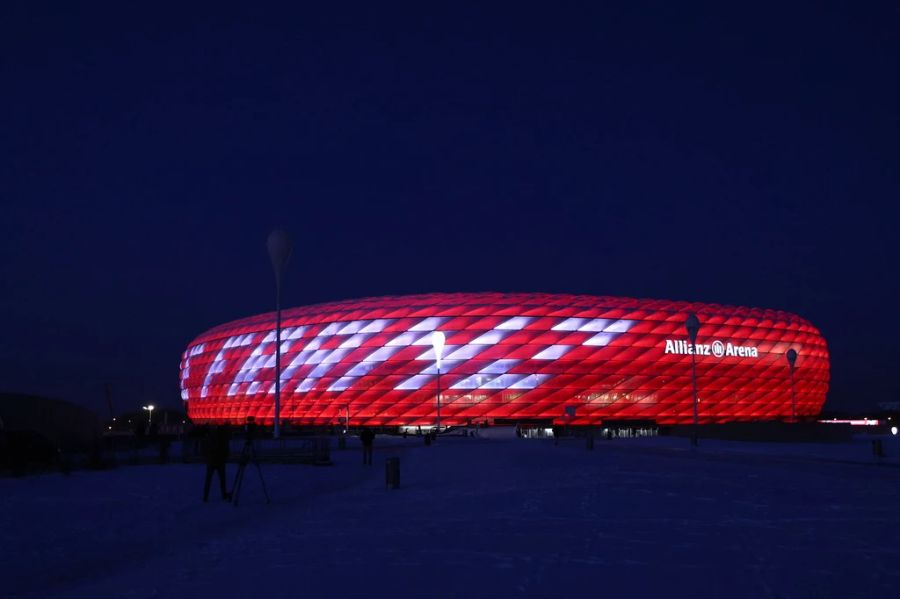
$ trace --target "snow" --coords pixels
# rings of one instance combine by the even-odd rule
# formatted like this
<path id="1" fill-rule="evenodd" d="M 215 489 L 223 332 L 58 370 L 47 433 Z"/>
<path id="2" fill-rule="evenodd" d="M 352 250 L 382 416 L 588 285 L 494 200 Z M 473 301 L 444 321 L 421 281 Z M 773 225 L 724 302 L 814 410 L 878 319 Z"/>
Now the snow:
<path id="1" fill-rule="evenodd" d="M 702 441 L 696 450 L 679 438 L 596 440 L 593 452 L 580 440 L 524 440 L 497 433 L 489 438 L 447 437 L 426 448 L 419 438 L 377 437 L 374 467 L 363 467 L 358 447 L 333 452 L 333 467 L 263 464 L 261 468 L 274 503 L 266 505 L 256 471 L 247 470 L 239 508 L 221 501 L 214 490 L 209 503 L 201 502 L 203 465 L 123 466 L 113 470 L 0 479 L 0 551 L 5 597 L 115 597 L 262 596 L 329 596 L 539 597 L 563 595 L 701 597 L 893 597 L 899 587 L 900 474 L 897 439 L 885 439 L 886 460 L 875 461 L 868 440 L 826 445 Z M 401 489 L 385 489 L 384 460 L 392 455 L 401 458 Z M 229 485 L 236 470 L 229 464 Z"/>

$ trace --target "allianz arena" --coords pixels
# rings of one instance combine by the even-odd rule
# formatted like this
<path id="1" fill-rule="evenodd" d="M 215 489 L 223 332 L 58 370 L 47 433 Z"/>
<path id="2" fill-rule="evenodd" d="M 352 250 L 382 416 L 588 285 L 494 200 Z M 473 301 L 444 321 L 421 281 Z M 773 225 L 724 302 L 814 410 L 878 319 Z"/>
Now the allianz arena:
<path id="1" fill-rule="evenodd" d="M 434 426 L 439 383 L 442 426 L 478 423 L 548 421 L 578 425 L 598 425 L 605 422 L 637 420 L 669 425 L 693 422 L 692 358 L 695 362 L 700 423 L 791 419 L 792 409 L 792 378 L 786 354 L 792 347 L 798 354 L 793 375 L 794 404 L 798 420 L 817 417 L 825 400 L 829 381 L 829 360 L 826 342 L 816 328 L 800 317 L 781 311 L 673 301 L 547 294 L 458 293 L 386 297 L 328 303 L 282 311 L 280 416 L 283 423 L 327 426 L 349 420 L 350 426 Z M 265 425 L 274 422 L 276 313 L 267 313 L 224 324 L 205 332 L 190 343 L 181 360 L 181 389 L 189 417 L 196 422 L 243 422 L 249 415 Z M 439 376 L 431 337 L 438 329 L 446 335 Z M 690 344 L 684 321 L 693 312 L 701 322 L 695 345 Z"/>

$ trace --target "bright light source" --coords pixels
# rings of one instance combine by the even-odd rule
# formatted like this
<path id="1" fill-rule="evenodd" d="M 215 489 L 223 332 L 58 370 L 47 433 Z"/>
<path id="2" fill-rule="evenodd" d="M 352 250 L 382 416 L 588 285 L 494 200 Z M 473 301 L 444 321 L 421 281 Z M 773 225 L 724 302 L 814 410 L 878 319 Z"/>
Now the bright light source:
<path id="1" fill-rule="evenodd" d="M 891 431 L 892 435 L 897 435 L 898 429 L 898 427 L 894 426 L 892 428 L 891 426 Z"/>
<path id="2" fill-rule="evenodd" d="M 445 344 L 445 334 L 441 331 L 437 330 L 432 333 L 432 343 L 434 350 L 437 367 L 440 371 L 442 355 Z"/>

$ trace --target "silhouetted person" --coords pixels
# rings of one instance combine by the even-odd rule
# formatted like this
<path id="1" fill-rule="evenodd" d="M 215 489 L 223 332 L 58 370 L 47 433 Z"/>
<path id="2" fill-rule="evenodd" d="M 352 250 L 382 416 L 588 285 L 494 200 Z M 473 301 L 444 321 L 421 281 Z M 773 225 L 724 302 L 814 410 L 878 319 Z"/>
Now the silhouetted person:
<path id="1" fill-rule="evenodd" d="M 375 434 L 372 430 L 367 427 L 360 432 L 360 439 L 362 443 L 363 451 L 363 464 L 372 465 L 373 445 Z"/>
<path id="2" fill-rule="evenodd" d="M 206 461 L 206 471 L 203 500 L 207 502 L 213 473 L 218 473 L 221 493 L 223 500 L 229 500 L 231 495 L 227 492 L 225 474 L 226 463 L 229 455 L 229 446 L 230 436 L 226 426 L 211 426 L 205 439 L 204 450 Z"/>

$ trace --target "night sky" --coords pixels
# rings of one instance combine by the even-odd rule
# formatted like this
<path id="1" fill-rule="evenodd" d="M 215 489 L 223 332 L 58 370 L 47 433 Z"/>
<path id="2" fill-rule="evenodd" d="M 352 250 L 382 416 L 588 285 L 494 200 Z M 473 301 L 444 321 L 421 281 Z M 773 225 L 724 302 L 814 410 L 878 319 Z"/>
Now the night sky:
<path id="1" fill-rule="evenodd" d="M 898 202 L 900 193 L 900 10 L 895 2 L 686 5 L 681 2 L 561 5 L 486 7 L 453 2 L 445 6 L 312 3 L 281 8 L 198 6 L 4 2 L 0 11 L 0 327 L 0 389 L 66 398 L 106 412 L 105 383 L 119 412 L 150 402 L 180 408 L 177 366 L 189 340 L 216 324 L 274 308 L 274 285 L 264 239 L 275 225 L 287 229 L 295 240 L 285 286 L 286 306 L 377 295 L 441 291 L 540 291 L 694 300 L 790 310 L 810 320 L 829 340 L 833 382 L 826 409 L 865 409 L 898 397 Z"/>

